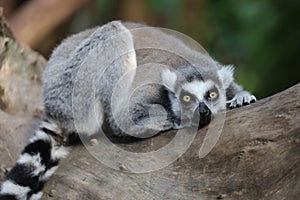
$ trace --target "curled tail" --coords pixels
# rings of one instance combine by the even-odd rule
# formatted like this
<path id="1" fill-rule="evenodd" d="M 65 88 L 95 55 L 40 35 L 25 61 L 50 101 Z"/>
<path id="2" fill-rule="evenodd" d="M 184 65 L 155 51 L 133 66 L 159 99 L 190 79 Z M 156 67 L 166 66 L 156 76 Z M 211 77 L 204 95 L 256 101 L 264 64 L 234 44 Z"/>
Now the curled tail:
<path id="1" fill-rule="evenodd" d="M 56 124 L 45 121 L 43 121 L 35 132 L 34 136 L 30 140 L 29 144 L 25 147 L 15 165 L 6 176 L 2 184 L 0 194 L 0 200 L 36 200 L 40 199 L 43 193 L 42 192 L 43 187 L 46 182 L 57 169 L 60 159 L 64 158 L 68 153 L 68 149 L 59 138 L 62 138 L 62 131 Z"/>

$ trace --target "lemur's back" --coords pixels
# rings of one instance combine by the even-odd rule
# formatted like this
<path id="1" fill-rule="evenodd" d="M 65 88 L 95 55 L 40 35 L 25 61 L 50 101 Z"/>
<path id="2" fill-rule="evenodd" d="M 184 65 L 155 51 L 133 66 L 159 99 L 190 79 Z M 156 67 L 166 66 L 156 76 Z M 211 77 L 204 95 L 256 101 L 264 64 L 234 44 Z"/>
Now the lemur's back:
<path id="1" fill-rule="evenodd" d="M 121 55 L 128 52 L 132 52 L 133 48 L 133 44 L 128 31 L 120 22 L 113 22 L 106 25 L 85 31 L 72 36 L 64 41 L 53 53 L 49 61 L 43 76 L 43 95 L 46 117 L 53 120 L 69 132 L 76 132 L 73 122 L 74 109 L 79 111 L 83 117 L 83 122 L 88 116 L 93 104 L 89 101 L 94 98 L 90 95 L 96 95 L 96 98 L 100 98 L 104 108 L 110 107 L 105 103 L 110 100 L 111 92 L 115 83 L 126 70 L 126 66 L 122 68 L 120 62 L 124 62 L 125 58 L 117 58 Z M 103 78 L 96 77 L 103 76 Z"/>

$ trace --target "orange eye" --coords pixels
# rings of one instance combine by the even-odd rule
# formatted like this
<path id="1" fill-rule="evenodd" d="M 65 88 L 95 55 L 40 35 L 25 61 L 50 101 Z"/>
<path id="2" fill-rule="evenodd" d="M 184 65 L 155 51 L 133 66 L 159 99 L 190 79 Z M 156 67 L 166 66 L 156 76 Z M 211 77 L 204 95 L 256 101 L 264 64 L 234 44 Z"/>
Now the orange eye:
<path id="1" fill-rule="evenodd" d="M 186 95 L 184 96 L 183 97 L 183 101 L 188 102 L 190 102 L 191 98 L 190 96 Z"/>
<path id="2" fill-rule="evenodd" d="M 209 94 L 209 98 L 212 99 L 213 99 L 217 98 L 218 94 L 215 92 L 210 92 Z"/>

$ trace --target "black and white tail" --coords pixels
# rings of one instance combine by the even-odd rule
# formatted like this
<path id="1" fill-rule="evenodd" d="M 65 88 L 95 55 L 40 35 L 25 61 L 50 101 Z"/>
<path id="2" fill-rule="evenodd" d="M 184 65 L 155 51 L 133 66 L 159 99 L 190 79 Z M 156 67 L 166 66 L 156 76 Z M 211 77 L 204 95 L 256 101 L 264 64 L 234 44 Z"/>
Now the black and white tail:
<path id="1" fill-rule="evenodd" d="M 56 170 L 60 159 L 65 157 L 68 153 L 68 147 L 66 147 L 60 142 L 56 138 L 62 136 L 62 131 L 56 124 L 44 121 L 40 125 L 34 135 L 30 140 L 29 144 L 25 147 L 20 156 L 16 164 L 6 176 L 2 184 L 0 194 L 0 200 L 37 200 L 41 198 L 42 194 L 42 190 L 45 183 Z"/>

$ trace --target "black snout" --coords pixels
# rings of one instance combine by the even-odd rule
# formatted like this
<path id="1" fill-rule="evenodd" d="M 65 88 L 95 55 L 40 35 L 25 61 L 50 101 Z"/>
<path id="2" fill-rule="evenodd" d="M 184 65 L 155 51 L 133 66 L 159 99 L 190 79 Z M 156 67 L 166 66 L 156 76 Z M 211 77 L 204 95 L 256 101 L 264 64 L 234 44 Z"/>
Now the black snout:
<path id="1" fill-rule="evenodd" d="M 199 112 L 201 116 L 208 116 L 210 114 L 210 110 L 209 109 L 204 103 L 200 103 L 199 106 Z"/>
<path id="2" fill-rule="evenodd" d="M 209 123 L 211 120 L 211 112 L 209 108 L 207 107 L 205 103 L 201 102 L 199 105 L 199 113 L 200 115 L 199 128 L 201 128 L 208 124 L 209 124 Z"/>

